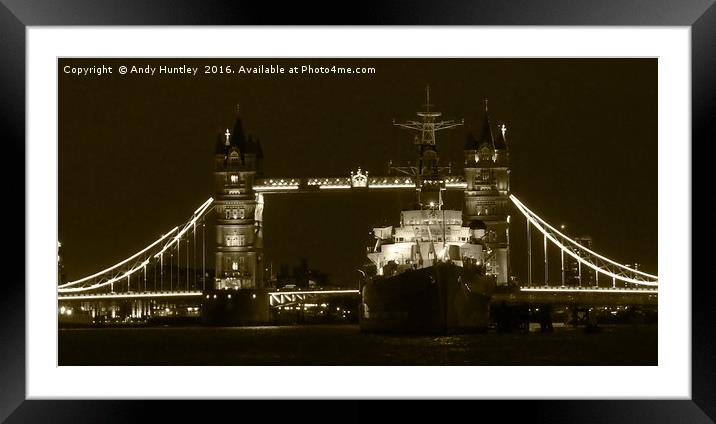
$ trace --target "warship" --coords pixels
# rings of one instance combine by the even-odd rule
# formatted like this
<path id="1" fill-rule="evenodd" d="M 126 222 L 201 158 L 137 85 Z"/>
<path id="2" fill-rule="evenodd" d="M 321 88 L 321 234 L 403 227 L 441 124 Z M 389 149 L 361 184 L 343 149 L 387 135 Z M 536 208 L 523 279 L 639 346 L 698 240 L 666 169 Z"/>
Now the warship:
<path id="1" fill-rule="evenodd" d="M 464 121 L 435 121 L 442 113 L 430 111 L 428 88 L 426 111 L 417 113 L 421 119 L 394 125 L 418 131 L 420 135 L 415 137 L 417 160 L 415 166 L 390 168 L 408 175 L 415 181 L 416 195 L 414 202 L 401 212 L 399 225 L 374 228 L 375 245 L 367 248 L 369 262 L 364 271 L 365 279 L 361 290 L 360 329 L 365 332 L 444 334 L 484 330 L 489 326 L 489 302 L 501 275 L 496 264 L 504 263 L 504 246 L 494 243 L 496 236 L 489 220 L 494 213 L 475 212 L 480 219 L 474 219 L 472 211 L 446 209 L 443 200 L 446 184 L 451 181 L 450 167 L 439 167 L 435 138 L 435 131 L 461 126 Z M 486 191 L 475 184 L 489 184 L 475 178 L 474 184 L 467 183 L 467 193 L 474 189 L 493 196 L 497 190 L 493 185 Z M 465 150 L 476 163 L 480 160 L 477 153 L 478 143 L 473 139 L 474 150 Z M 482 162 L 494 167 L 495 159 L 491 155 Z M 486 116 L 486 127 L 491 141 L 489 123 Z"/>
<path id="2" fill-rule="evenodd" d="M 400 227 L 389 227 L 375 228 L 376 246 L 370 250 L 367 256 L 375 267 L 375 272 L 363 287 L 360 320 L 361 330 L 369 332 L 424 333 L 454 333 L 486 329 L 489 323 L 489 302 L 495 286 L 495 276 L 486 273 L 483 258 L 486 252 L 483 245 L 479 241 L 485 229 L 472 229 L 462 225 L 462 211 L 440 209 L 436 206 L 432 208 L 402 211 Z"/>

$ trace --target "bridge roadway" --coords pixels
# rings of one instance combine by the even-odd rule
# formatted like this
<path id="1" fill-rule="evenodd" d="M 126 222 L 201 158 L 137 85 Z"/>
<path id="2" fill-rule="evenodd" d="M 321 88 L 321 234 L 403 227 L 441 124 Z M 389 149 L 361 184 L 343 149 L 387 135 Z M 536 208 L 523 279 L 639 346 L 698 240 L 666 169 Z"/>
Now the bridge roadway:
<path id="1" fill-rule="evenodd" d="M 592 306 L 656 306 L 658 302 L 658 289 L 648 288 L 614 288 L 559 286 L 536 286 L 523 286 L 510 290 L 498 290 L 493 294 L 492 303 L 501 303 L 519 305 L 569 305 Z"/>
<path id="2" fill-rule="evenodd" d="M 258 193 L 266 194 L 273 193 L 300 193 L 333 192 L 354 189 L 365 189 L 373 191 L 415 189 L 415 183 L 411 176 L 398 174 L 386 176 L 370 177 L 366 174 L 361 174 L 359 169 L 358 174 L 346 177 L 323 177 L 301 178 L 262 178 L 254 181 L 253 190 Z M 426 186 L 433 184 L 438 184 L 448 190 L 464 190 L 467 186 L 463 176 L 449 175 L 438 181 L 423 181 L 421 185 Z"/>
<path id="3" fill-rule="evenodd" d="M 224 293 L 224 291 L 218 292 L 204 292 L 198 291 L 179 291 L 123 292 L 86 294 L 88 293 L 68 294 L 58 296 L 58 301 L 82 301 L 112 299 L 157 299 L 168 300 L 191 299 L 199 299 L 205 296 L 208 298 L 213 294 L 215 299 L 217 293 Z M 294 290 L 290 291 L 282 290 L 269 290 L 268 293 L 271 306 L 304 300 L 308 297 L 324 295 L 346 295 L 353 294 L 358 295 L 360 292 L 356 289 L 338 289 L 336 290 Z M 225 291 L 226 293 L 231 294 L 231 291 Z"/>
<path id="4" fill-rule="evenodd" d="M 658 305 L 658 290 L 649 288 L 612 288 L 556 286 L 523 286 L 505 290 L 497 290 L 493 295 L 492 302 L 510 304 L 537 304 L 542 305 L 555 304 L 576 304 L 584 306 L 654 305 Z M 62 295 L 58 297 L 59 301 L 64 302 L 115 299 L 160 299 L 164 300 L 188 298 L 198 299 L 206 294 L 201 291 L 164 291 L 162 292 L 138 292 Z M 343 289 L 339 290 L 301 290 L 291 291 L 275 290 L 269 291 L 269 298 L 270 306 L 274 306 L 304 300 L 306 296 L 335 295 L 358 295 L 359 291 L 355 289 Z"/>

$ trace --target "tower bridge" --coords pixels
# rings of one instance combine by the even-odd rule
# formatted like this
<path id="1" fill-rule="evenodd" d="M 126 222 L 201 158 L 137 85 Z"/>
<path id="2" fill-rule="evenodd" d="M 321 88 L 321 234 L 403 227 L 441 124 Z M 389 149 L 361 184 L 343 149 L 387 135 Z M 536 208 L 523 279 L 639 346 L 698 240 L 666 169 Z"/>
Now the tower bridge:
<path id="1" fill-rule="evenodd" d="M 562 233 L 530 209 L 511 192 L 509 152 L 504 122 L 496 126 L 491 122 L 486 100 L 480 134 L 469 132 L 464 147 L 464 165 L 461 174 L 452 174 L 452 167 L 440 167 L 435 132 L 462 126 L 464 121 L 437 121 L 441 114 L 431 109 L 428 89 L 425 110 L 417 113 L 418 119 L 393 124 L 397 127 L 417 132 L 415 146 L 417 159 L 414 166 L 389 166 L 389 174 L 375 175 L 368 170 L 357 168 L 342 176 L 292 177 L 270 177 L 263 175 L 263 150 L 260 142 L 245 134 L 241 117 L 237 108 L 233 131 L 228 129 L 217 137 L 214 159 L 214 196 L 207 199 L 184 222 L 164 233 L 142 250 L 107 268 L 80 279 L 58 284 L 59 308 L 70 303 L 104 301 L 131 301 L 141 305 L 141 314 L 151 314 L 158 302 L 183 304 L 187 302 L 205 307 L 223 291 L 224 300 L 232 299 L 254 314 L 254 321 L 266 320 L 268 307 L 328 294 L 328 292 L 305 292 L 287 293 L 268 287 L 264 264 L 263 225 L 264 197 L 308 193 L 335 193 L 397 191 L 415 192 L 417 208 L 442 208 L 442 193 L 447 190 L 464 192 L 462 224 L 470 229 L 470 236 L 484 247 L 486 272 L 495 276 L 496 284 L 504 288 L 495 298 L 502 302 L 612 304 L 656 304 L 658 292 L 658 277 L 617 263 Z M 528 274 L 526 281 L 516 285 L 511 276 L 510 232 L 514 231 L 513 212 L 526 222 Z M 532 243 L 535 236 L 542 239 L 543 274 L 533 271 Z M 548 261 L 548 248 L 557 249 L 561 260 L 558 277 L 551 273 Z M 576 285 L 565 278 L 565 259 L 577 267 Z M 214 226 L 213 251 L 207 251 L 206 228 L 208 218 Z M 344 289 L 330 294 L 361 295 L 356 289 Z M 207 268 L 214 269 L 213 277 L 207 272 Z"/>
<path id="2" fill-rule="evenodd" d="M 364 189 L 371 191 L 406 190 L 416 190 L 416 185 L 412 178 L 404 175 L 393 175 L 369 176 L 369 172 L 357 167 L 357 171 L 351 171 L 350 176 L 338 177 L 281 178 L 257 178 L 253 187 L 254 191 L 258 194 L 314 193 L 319 192 L 324 193 L 341 192 Z M 432 184 L 442 187 L 443 190 L 456 191 L 463 191 L 468 186 L 463 176 L 448 175 L 437 181 L 423 181 L 423 187 Z"/>

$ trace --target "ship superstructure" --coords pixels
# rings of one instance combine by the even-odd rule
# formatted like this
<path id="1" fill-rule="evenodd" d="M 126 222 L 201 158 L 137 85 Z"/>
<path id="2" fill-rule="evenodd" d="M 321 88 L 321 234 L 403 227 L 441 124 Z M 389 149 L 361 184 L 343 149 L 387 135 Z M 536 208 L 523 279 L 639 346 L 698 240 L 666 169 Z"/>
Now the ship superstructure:
<path id="1" fill-rule="evenodd" d="M 411 269 L 418 269 L 432 266 L 439 262 L 450 262 L 458 266 L 483 266 L 485 250 L 483 240 L 486 234 L 485 227 L 464 225 L 464 214 L 462 210 L 444 210 L 442 193 L 445 189 L 445 173 L 451 171 L 451 166 L 440 167 L 435 132 L 463 125 L 464 121 L 446 120 L 436 120 L 443 114 L 431 110 L 429 86 L 427 87 L 425 110 L 417 113 L 419 120 L 410 120 L 404 123 L 394 123 L 394 125 L 417 132 L 415 139 L 417 159 L 415 166 L 390 168 L 395 171 L 408 175 L 414 180 L 416 189 L 416 198 L 412 208 L 401 212 L 399 225 L 374 228 L 373 233 L 376 239 L 376 245 L 369 250 L 368 257 L 376 267 L 378 276 L 393 275 Z"/>
<path id="2" fill-rule="evenodd" d="M 458 266 L 474 266 L 481 267 L 483 263 L 483 246 L 480 241 L 485 233 L 485 229 L 473 229 L 462 225 L 462 211 L 441 209 L 437 206 L 424 209 L 402 211 L 400 215 L 400 225 L 396 227 L 391 226 L 374 228 L 373 233 L 376 239 L 376 243 L 367 256 L 376 267 L 378 275 L 390 276 L 411 269 L 417 269 L 432 266 L 439 262 L 450 262 Z"/>
<path id="3" fill-rule="evenodd" d="M 399 225 L 374 228 L 375 246 L 369 248 L 367 257 L 375 267 L 375 272 L 363 286 L 360 319 L 362 331 L 412 333 L 443 333 L 473 331 L 486 328 L 489 320 L 489 301 L 495 287 L 496 273 L 486 273 L 486 264 L 494 256 L 486 246 L 488 226 L 475 224 L 472 219 L 466 223 L 464 211 L 444 209 L 442 192 L 446 190 L 446 182 L 450 167 L 440 167 L 435 135 L 436 131 L 463 125 L 454 121 L 435 121 L 442 114 L 430 110 L 428 89 L 426 111 L 418 113 L 420 120 L 395 125 L 420 132 L 415 138 L 417 158 L 416 165 L 407 167 L 391 167 L 391 169 L 409 175 L 415 184 L 416 196 L 413 205 L 400 213 Z"/>

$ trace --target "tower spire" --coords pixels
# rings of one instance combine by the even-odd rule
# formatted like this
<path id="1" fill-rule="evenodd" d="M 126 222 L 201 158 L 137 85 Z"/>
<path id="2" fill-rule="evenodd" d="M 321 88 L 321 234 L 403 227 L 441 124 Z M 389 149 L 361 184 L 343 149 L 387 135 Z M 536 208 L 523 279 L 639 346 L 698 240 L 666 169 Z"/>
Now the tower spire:
<path id="1" fill-rule="evenodd" d="M 488 104 L 488 99 L 486 98 L 484 99 L 485 105 L 485 111 L 483 124 L 480 137 L 478 140 L 478 145 L 480 146 L 486 143 L 491 149 L 495 148 L 494 138 L 493 137 L 491 125 L 489 117 Z"/>

